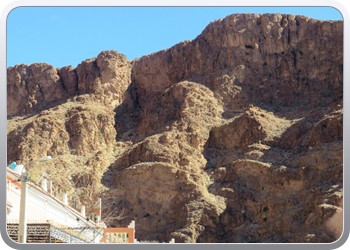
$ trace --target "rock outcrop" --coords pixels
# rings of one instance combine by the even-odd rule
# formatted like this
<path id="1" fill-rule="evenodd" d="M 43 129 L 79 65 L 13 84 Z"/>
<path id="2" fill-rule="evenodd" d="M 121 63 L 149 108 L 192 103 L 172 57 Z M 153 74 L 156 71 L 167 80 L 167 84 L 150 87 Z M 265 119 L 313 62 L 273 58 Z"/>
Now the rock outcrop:
<path id="1" fill-rule="evenodd" d="M 182 42 L 168 49 L 130 61 L 115 51 L 103 51 L 96 58 L 85 60 L 75 68 L 69 66 L 57 69 L 47 64 L 19 65 L 8 68 L 8 162 L 19 156 L 26 162 L 48 155 L 53 156 L 53 160 L 45 163 L 34 163 L 27 168 L 33 178 L 38 178 L 44 170 L 49 173 L 56 184 L 55 189 L 58 195 L 67 191 L 73 206 L 86 205 L 88 212 L 98 196 L 103 198 L 103 219 L 108 226 L 125 226 L 132 220 L 136 220 L 136 239 L 166 241 L 173 237 L 178 242 L 334 242 L 341 234 L 340 228 L 343 193 L 343 22 L 322 21 L 300 16 L 276 14 L 238 14 L 210 23 L 196 39 Z"/>
<path id="2" fill-rule="evenodd" d="M 271 105 L 276 108 L 283 107 L 307 106 L 311 107 L 328 106 L 341 98 L 342 94 L 342 75 L 343 41 L 342 36 L 343 22 L 327 22 L 316 20 L 301 16 L 274 14 L 259 15 L 255 14 L 233 15 L 209 24 L 199 36 L 192 41 L 182 42 L 167 50 L 158 52 L 135 61 L 133 68 L 133 77 L 138 95 L 138 99 L 141 106 L 145 105 L 151 96 L 185 79 L 206 85 L 213 91 L 223 103 L 225 108 L 229 111 L 241 110 L 250 104 L 261 105 Z"/>
<path id="3" fill-rule="evenodd" d="M 112 109 L 119 105 L 124 99 L 125 92 L 130 82 L 130 75 L 131 65 L 124 55 L 120 54 L 115 51 L 103 51 L 96 58 L 84 60 L 76 69 L 70 66 L 57 69 L 51 65 L 44 63 L 36 63 L 29 66 L 23 64 L 8 68 L 7 87 L 7 117 L 23 115 L 44 110 L 65 102 L 70 98 L 77 95 L 90 94 L 89 97 L 92 101 L 97 101 Z"/>

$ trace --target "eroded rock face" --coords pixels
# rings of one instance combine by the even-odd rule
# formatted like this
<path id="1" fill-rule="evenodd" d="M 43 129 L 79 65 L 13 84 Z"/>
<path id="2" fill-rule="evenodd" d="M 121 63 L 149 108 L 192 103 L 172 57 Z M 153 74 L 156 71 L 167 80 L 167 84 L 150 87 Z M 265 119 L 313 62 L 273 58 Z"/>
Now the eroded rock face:
<path id="1" fill-rule="evenodd" d="M 27 114 L 36 111 L 42 110 L 47 108 L 47 105 L 54 102 L 68 97 L 68 96 L 64 88 L 57 71 L 53 66 L 45 63 L 37 63 L 29 66 L 27 65 L 17 65 L 8 69 L 7 82 L 7 116 Z"/>
<path id="2" fill-rule="evenodd" d="M 301 16 L 274 14 L 259 15 L 255 14 L 243 14 L 241 15 L 232 15 L 208 25 L 200 35 L 194 40 L 180 43 L 169 49 L 145 56 L 134 62 L 133 75 L 140 105 L 145 106 L 149 97 L 185 79 L 206 85 L 221 97 L 226 108 L 233 111 L 240 110 L 250 103 L 271 104 L 275 106 L 294 106 L 298 105 L 319 106 L 326 106 L 342 97 L 342 61 L 343 41 L 342 34 L 343 22 L 328 22 L 320 21 Z"/>
<path id="3" fill-rule="evenodd" d="M 69 66 L 57 70 L 48 64 L 18 65 L 8 69 L 8 163 L 18 156 L 27 161 L 49 155 L 53 156 L 52 162 L 42 165 L 37 163 L 28 169 L 35 176 L 47 170 L 58 183 L 55 187 L 57 192 L 67 189 L 73 205 L 87 205 L 87 212 L 93 210 L 94 201 L 102 196 L 103 212 L 102 218 L 108 226 L 125 227 L 132 220 L 136 220 L 136 239 L 166 241 L 174 237 L 177 242 L 331 242 L 339 238 L 343 193 L 343 109 L 342 105 L 343 83 L 343 22 L 320 21 L 301 16 L 274 14 L 238 14 L 210 23 L 195 40 L 182 42 L 169 49 L 145 56 L 132 62 L 127 61 L 125 56 L 113 51 L 103 51 L 95 58 L 85 60 L 76 68 Z"/>
<path id="4" fill-rule="evenodd" d="M 8 69 L 7 82 L 7 91 L 8 101 L 7 116 L 22 115 L 41 111 L 53 107 L 59 103 L 63 103 L 68 99 L 76 95 L 89 94 L 92 101 L 102 102 L 105 106 L 109 106 L 113 109 L 123 101 L 125 96 L 125 92 L 130 82 L 130 74 L 131 68 L 130 63 L 125 56 L 114 51 L 103 51 L 95 58 L 85 60 L 75 69 L 69 65 L 58 70 L 51 65 L 44 63 L 38 63 L 30 65 L 17 65 Z"/>

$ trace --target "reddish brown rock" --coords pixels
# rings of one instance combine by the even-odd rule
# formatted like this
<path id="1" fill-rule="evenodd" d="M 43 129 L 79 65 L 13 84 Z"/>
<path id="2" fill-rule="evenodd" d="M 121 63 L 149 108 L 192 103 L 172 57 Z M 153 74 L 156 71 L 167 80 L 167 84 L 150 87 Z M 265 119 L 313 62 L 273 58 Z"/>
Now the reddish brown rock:
<path id="1" fill-rule="evenodd" d="M 316 243 L 333 242 L 339 237 L 343 194 L 343 21 L 322 21 L 300 16 L 273 14 L 236 14 L 210 23 L 196 39 L 182 42 L 168 49 L 129 62 L 125 56 L 113 51 L 103 51 L 95 58 L 84 60 L 76 69 L 70 66 L 56 69 L 47 64 L 19 65 L 8 69 L 8 152 L 8 163 L 19 156 L 26 162 L 48 155 L 53 156 L 53 160 L 44 164 L 36 163 L 28 167 L 30 175 L 37 179 L 45 170 L 53 177 L 55 190 L 59 195 L 67 190 L 72 205 L 86 205 L 89 213 L 98 197 L 102 197 L 103 211 L 102 218 L 109 227 L 124 227 L 134 219 L 136 223 L 136 239 L 141 240 L 169 241 L 172 237 L 178 242 L 239 242 L 243 243 L 262 242 L 305 242 Z"/>

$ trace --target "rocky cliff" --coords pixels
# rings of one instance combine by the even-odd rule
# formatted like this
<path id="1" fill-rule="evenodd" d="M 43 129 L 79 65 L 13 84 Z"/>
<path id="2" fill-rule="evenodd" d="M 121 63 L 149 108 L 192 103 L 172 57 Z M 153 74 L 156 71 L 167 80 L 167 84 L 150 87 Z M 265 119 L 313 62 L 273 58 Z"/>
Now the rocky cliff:
<path id="1" fill-rule="evenodd" d="M 25 162 L 48 155 L 53 156 L 53 160 L 45 163 L 33 163 L 27 167 L 32 177 L 37 178 L 46 170 L 54 181 L 57 195 L 68 192 L 72 204 L 78 207 L 84 203 L 89 211 L 97 197 L 103 197 L 103 218 L 108 226 L 125 226 L 132 220 L 136 220 L 136 239 L 166 241 L 172 237 L 178 242 L 333 242 L 340 236 L 342 225 L 343 173 L 343 22 L 322 21 L 300 16 L 273 14 L 238 14 L 210 23 L 196 39 L 182 42 L 168 49 L 131 61 L 115 51 L 103 51 L 95 58 L 86 60 L 75 68 L 70 66 L 58 69 L 47 64 L 19 65 L 8 68 L 8 162 L 20 156 Z"/>

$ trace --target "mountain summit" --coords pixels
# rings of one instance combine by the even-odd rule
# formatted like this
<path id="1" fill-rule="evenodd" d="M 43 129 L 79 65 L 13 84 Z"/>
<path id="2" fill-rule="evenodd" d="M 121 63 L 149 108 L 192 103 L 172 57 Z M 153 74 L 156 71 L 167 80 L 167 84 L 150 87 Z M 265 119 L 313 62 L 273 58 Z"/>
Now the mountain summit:
<path id="1" fill-rule="evenodd" d="M 117 227 L 135 219 L 137 240 L 165 241 L 172 237 L 177 242 L 221 243 L 278 242 L 334 242 L 342 233 L 343 169 L 343 21 L 321 21 L 302 16 L 278 14 L 234 14 L 209 24 L 196 39 L 179 43 L 168 49 L 130 61 L 116 51 L 103 51 L 95 58 L 85 60 L 75 68 L 70 66 L 59 68 L 43 63 L 10 67 L 7 71 L 7 155 L 8 163 L 19 157 L 25 162 L 49 155 L 54 158 L 49 162 L 28 165 L 28 172 L 34 180 L 45 171 L 52 177 L 57 197 L 68 191 L 71 203 L 77 206 L 85 205 L 88 212 L 97 197 L 102 197 L 103 219 L 109 226 Z"/>

